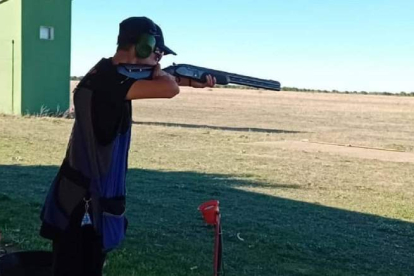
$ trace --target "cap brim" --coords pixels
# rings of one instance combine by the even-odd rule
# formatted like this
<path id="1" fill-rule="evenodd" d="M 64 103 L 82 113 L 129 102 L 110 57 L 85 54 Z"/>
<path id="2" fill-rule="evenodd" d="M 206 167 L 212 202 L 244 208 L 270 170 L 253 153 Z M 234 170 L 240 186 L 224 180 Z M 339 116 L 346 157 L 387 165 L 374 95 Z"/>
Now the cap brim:
<path id="1" fill-rule="evenodd" d="M 164 45 L 160 45 L 159 47 L 163 52 L 164 50 L 164 55 L 173 54 L 173 55 L 177 55 L 175 52 L 166 46 Z"/>

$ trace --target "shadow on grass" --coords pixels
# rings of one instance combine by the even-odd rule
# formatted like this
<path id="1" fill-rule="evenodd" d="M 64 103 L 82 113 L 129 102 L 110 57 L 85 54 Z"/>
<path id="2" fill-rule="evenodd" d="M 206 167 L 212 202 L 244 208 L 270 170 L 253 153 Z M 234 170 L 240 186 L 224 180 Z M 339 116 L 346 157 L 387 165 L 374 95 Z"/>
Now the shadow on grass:
<path id="1" fill-rule="evenodd" d="M 190 129 L 199 128 L 203 128 L 215 130 L 219 130 L 239 132 L 248 132 L 271 133 L 281 133 L 292 134 L 299 133 L 303 133 L 305 132 L 297 131 L 286 130 L 276 129 L 257 128 L 239 127 L 230 127 L 218 126 L 204 125 L 188 124 L 178 123 L 156 122 L 142 122 L 134 121 L 133 124 L 142 125 L 149 125 L 162 126 L 171 127 L 192 128 Z"/>
<path id="2" fill-rule="evenodd" d="M 127 216 L 130 222 L 126 240 L 121 248 L 111 253 L 106 270 L 109 275 L 202 275 L 210 275 L 212 266 L 213 229 L 204 225 L 196 206 L 212 198 L 220 200 L 224 242 L 224 259 L 227 275 L 413 275 L 414 267 L 414 235 L 413 224 L 386 218 L 250 192 L 242 190 L 262 184 L 226 175 L 202 174 L 194 172 L 177 172 L 130 169 L 128 175 L 128 207 Z M 42 249 L 47 244 L 36 235 L 39 225 L 38 214 L 50 182 L 59 167 L 13 166 L 0 165 L 0 226 L 4 236 L 16 242 L 23 248 Z M 273 185 L 275 191 L 291 187 L 284 185 Z"/>

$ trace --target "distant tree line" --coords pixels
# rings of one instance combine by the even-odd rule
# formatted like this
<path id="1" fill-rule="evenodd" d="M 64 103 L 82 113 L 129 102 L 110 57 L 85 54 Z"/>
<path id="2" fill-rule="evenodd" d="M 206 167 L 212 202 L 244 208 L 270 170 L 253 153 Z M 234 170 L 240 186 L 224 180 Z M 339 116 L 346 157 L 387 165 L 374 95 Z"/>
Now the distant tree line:
<path id="1" fill-rule="evenodd" d="M 330 90 L 310 89 L 301 88 L 293 87 L 282 87 L 282 91 L 289 91 L 302 92 L 323 93 L 334 93 L 349 94 L 353 94 L 374 95 L 380 95 L 401 96 L 414 96 L 414 91 L 412 92 L 408 92 L 402 91 L 398 93 L 393 93 L 385 91 L 376 91 L 372 92 L 362 91 L 346 91 Z"/>
<path id="2" fill-rule="evenodd" d="M 378 91 L 378 92 L 356 91 L 346 91 L 330 90 L 310 89 L 284 86 L 281 90 L 284 91 L 305 92 L 316 93 L 329 93 L 352 94 L 375 95 L 403 96 L 405 96 L 414 97 L 414 91 L 412 92 L 408 92 L 402 91 L 398 93 L 393 93 L 384 91 L 382 92 Z M 263 89 L 238 85 L 216 85 L 217 88 L 241 89 L 259 90 L 263 90 Z M 78 81 L 82 80 L 83 76 L 71 76 L 70 80 L 73 81 Z"/>
<path id="3" fill-rule="evenodd" d="M 414 91 L 412 92 L 408 92 L 402 91 L 398 93 L 394 93 L 385 91 L 372 92 L 362 91 L 346 91 L 332 90 L 310 89 L 284 86 L 280 89 L 283 91 L 305 92 L 316 93 L 328 93 L 349 94 L 353 94 L 374 95 L 379 95 L 400 96 L 414 96 Z M 239 85 L 217 85 L 216 87 L 220 88 L 241 89 L 246 89 L 261 90 L 263 89 L 250 87 Z"/>
<path id="4" fill-rule="evenodd" d="M 71 76 L 70 79 L 72 81 L 78 81 L 82 80 L 83 76 Z"/>

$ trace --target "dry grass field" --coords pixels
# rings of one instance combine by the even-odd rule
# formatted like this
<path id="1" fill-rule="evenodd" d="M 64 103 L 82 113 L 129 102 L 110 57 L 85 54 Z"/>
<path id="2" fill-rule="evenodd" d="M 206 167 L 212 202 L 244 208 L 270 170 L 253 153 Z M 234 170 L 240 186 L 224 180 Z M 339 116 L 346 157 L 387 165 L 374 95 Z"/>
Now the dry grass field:
<path id="1" fill-rule="evenodd" d="M 274 190 L 272 194 L 302 201 L 318 202 L 325 205 L 414 221 L 414 206 L 410 203 L 414 190 L 414 98 L 401 97 L 280 92 L 249 90 L 217 89 L 202 90 L 192 89 L 183 89 L 181 95 L 171 100 L 148 100 L 134 102 L 134 121 L 143 128 L 158 126 L 161 131 L 170 125 L 176 132 L 186 133 L 181 137 L 171 136 L 174 151 L 189 151 L 192 155 L 200 148 L 210 147 L 210 154 L 215 156 L 226 155 L 233 160 L 223 168 L 271 179 L 277 183 L 286 183 L 302 189 Z M 375 200 L 391 200 L 392 197 L 402 205 L 407 204 L 407 217 L 398 216 L 400 211 L 389 208 L 382 210 L 376 207 Z M 209 162 L 209 173 L 224 173 L 222 165 L 219 160 Z M 219 144 L 207 145 L 208 139 L 196 138 L 200 135 L 222 137 Z M 349 200 L 355 201 L 355 205 L 349 206 Z M 249 188 L 259 192 L 260 188 Z M 354 194 L 349 198 L 350 190 Z"/>
<path id="2" fill-rule="evenodd" d="M 199 203 L 214 198 L 220 199 L 223 220 L 225 259 L 227 275 L 414 275 L 414 176 L 414 98 L 408 97 L 280 92 L 253 90 L 183 88 L 179 96 L 168 100 L 140 100 L 133 103 L 133 139 L 130 152 L 129 193 L 129 235 L 123 249 L 113 253 L 106 268 L 107 275 L 184 275 L 210 275 L 212 233 L 202 227 L 196 208 Z M 0 116 L 0 202 L 7 200 L 21 206 L 20 198 L 33 203 L 33 213 L 39 209 L 48 185 L 62 159 L 73 120 L 66 119 Z M 37 246 L 46 246 L 32 234 L 38 222 L 34 219 L 29 230 L 17 233 L 13 230 L 19 222 L 0 218 L 0 227 L 6 227 L 11 238 L 21 248 L 32 248 L 25 240 L 35 240 Z M 26 186 L 27 178 L 33 183 Z M 16 186 L 26 193 L 16 191 Z"/>

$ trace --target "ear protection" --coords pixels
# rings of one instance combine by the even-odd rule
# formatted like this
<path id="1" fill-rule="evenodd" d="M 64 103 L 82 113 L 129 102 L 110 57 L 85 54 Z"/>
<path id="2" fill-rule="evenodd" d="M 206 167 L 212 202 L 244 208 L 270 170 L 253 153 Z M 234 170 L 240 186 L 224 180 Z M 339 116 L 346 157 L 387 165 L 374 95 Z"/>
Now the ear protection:
<path id="1" fill-rule="evenodd" d="M 156 39 L 154 35 L 148 34 L 143 34 L 141 35 L 140 35 L 136 44 L 135 45 L 135 50 L 137 57 L 142 58 L 148 58 L 155 49 L 156 45 Z"/>

